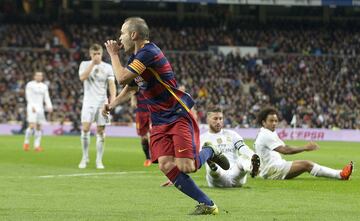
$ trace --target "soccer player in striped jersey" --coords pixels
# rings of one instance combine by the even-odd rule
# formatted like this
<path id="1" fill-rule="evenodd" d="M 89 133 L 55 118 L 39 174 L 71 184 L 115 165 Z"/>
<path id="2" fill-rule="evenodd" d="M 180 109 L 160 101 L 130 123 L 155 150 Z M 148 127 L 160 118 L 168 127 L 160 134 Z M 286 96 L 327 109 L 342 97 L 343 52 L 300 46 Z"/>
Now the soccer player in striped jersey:
<path id="1" fill-rule="evenodd" d="M 194 103 L 190 95 L 179 90 L 172 67 L 169 62 L 160 49 L 153 43 L 149 41 L 149 29 L 146 23 L 142 18 L 136 17 L 125 19 L 125 21 L 121 28 L 120 45 L 115 40 L 108 40 L 105 45 L 110 56 L 115 75 L 118 81 L 125 86 L 124 93 L 128 93 L 134 84 L 138 86 L 146 99 L 146 103 L 151 116 L 152 128 L 150 134 L 150 143 L 151 157 L 153 162 L 158 162 L 160 170 L 169 178 L 180 191 L 197 201 L 199 203 L 192 214 L 196 215 L 211 214 L 218 214 L 218 208 L 210 198 L 204 193 L 200 189 L 187 174 L 196 171 L 203 164 L 209 160 L 214 162 L 224 169 L 229 169 L 229 163 L 225 156 L 215 147 L 210 144 L 204 147 L 200 153 L 199 128 L 190 111 Z M 120 64 L 119 51 L 122 46 L 127 54 L 133 53 L 129 59 L 128 63 L 125 67 Z M 106 105 L 106 110 L 111 110 L 116 102 Z"/>

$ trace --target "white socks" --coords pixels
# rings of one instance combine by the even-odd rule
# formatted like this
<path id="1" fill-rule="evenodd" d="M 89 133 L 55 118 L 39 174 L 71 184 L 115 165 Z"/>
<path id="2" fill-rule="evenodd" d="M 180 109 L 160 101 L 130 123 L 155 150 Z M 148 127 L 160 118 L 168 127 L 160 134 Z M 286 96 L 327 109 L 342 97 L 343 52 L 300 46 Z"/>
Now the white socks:
<path id="1" fill-rule="evenodd" d="M 41 138 L 42 134 L 42 131 L 40 130 L 35 130 L 35 134 L 34 147 L 36 148 L 40 147 Z"/>
<path id="2" fill-rule="evenodd" d="M 25 137 L 24 144 L 29 144 L 30 140 L 30 138 L 32 135 L 34 131 L 32 128 L 28 127 L 25 131 Z"/>
<path id="3" fill-rule="evenodd" d="M 250 172 L 252 168 L 251 161 L 251 156 L 250 159 L 246 156 L 244 155 L 240 155 L 240 156 L 237 161 L 237 164 L 236 162 L 238 169 L 239 167 L 240 172 Z"/>
<path id="4" fill-rule="evenodd" d="M 81 141 L 82 147 L 83 159 L 88 159 L 89 157 L 88 153 L 90 142 L 90 132 L 86 132 L 82 131 L 81 134 Z"/>
<path id="5" fill-rule="evenodd" d="M 102 162 L 102 160 L 104 149 L 104 139 L 105 135 L 103 133 L 102 135 L 98 134 L 97 133 L 96 139 L 96 143 L 97 153 L 96 162 Z"/>
<path id="6" fill-rule="evenodd" d="M 341 179 L 340 172 L 341 172 L 340 170 L 336 170 L 323 166 L 319 165 L 315 163 L 314 164 L 313 168 L 310 173 L 310 174 L 314 176 L 321 177 L 325 177 L 332 178 Z"/>
<path id="7" fill-rule="evenodd" d="M 79 165 L 79 169 L 80 167 L 81 169 L 86 168 L 86 165 L 89 161 L 89 154 L 90 136 L 90 132 L 86 132 L 82 131 L 81 136 L 81 141 L 83 154 L 82 159 Z M 96 147 L 97 151 L 96 164 L 96 168 L 99 169 L 104 169 L 104 165 L 102 164 L 102 160 L 104 149 L 104 140 L 105 136 L 103 133 L 102 135 L 98 134 L 96 136 Z"/>
<path id="8" fill-rule="evenodd" d="M 40 130 L 36 130 L 29 127 L 25 130 L 25 137 L 24 144 L 28 144 L 30 143 L 30 139 L 33 134 L 33 132 L 35 137 L 34 142 L 34 147 L 36 148 L 40 147 L 41 139 L 42 135 L 42 131 Z"/>
<path id="9" fill-rule="evenodd" d="M 250 159 L 251 159 L 254 154 L 255 154 L 253 150 L 252 150 L 246 145 L 242 146 L 239 150 L 239 153 L 246 156 Z"/>

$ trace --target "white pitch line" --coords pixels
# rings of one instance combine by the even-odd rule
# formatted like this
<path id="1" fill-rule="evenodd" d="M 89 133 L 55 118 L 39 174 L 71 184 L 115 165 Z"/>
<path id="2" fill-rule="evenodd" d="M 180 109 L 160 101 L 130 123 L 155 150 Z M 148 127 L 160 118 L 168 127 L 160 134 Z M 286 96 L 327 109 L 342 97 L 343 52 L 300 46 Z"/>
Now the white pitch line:
<path id="1" fill-rule="evenodd" d="M 75 177 L 90 176 L 107 175 L 116 175 L 133 174 L 139 174 L 150 173 L 150 171 L 124 171 L 122 172 L 108 172 L 90 173 L 85 173 L 69 174 L 65 174 L 51 175 L 37 176 L 40 178 L 47 178 L 64 177 Z"/>

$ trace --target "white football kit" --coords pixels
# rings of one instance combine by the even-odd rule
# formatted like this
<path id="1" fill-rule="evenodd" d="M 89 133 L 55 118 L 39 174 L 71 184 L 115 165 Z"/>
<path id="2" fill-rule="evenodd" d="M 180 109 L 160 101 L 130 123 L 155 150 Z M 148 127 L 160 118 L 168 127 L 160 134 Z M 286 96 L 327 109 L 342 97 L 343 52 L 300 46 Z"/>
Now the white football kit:
<path id="1" fill-rule="evenodd" d="M 47 108 L 52 109 L 52 104 L 49 96 L 49 92 L 48 87 L 45 83 L 41 82 L 37 82 L 35 80 L 28 82 L 26 85 L 25 91 L 27 104 L 27 121 L 30 123 L 42 124 L 46 121 L 44 111 L 44 101 Z"/>
<path id="2" fill-rule="evenodd" d="M 223 129 L 218 133 L 211 133 L 208 131 L 200 136 L 201 148 L 205 142 L 210 142 L 218 147 L 221 152 L 226 156 L 230 163 L 230 167 L 228 170 L 224 170 L 218 166 L 217 171 L 212 171 L 206 162 L 206 177 L 209 187 L 237 187 L 241 186 L 246 183 L 247 173 L 251 171 L 251 157 L 254 153 L 250 148 L 248 156 L 239 153 L 239 149 L 244 147 L 248 148 L 243 139 L 239 134 L 231 130 Z"/>
<path id="3" fill-rule="evenodd" d="M 108 102 L 107 98 L 108 80 L 115 80 L 114 74 L 111 65 L 102 61 L 100 64 L 94 66 L 88 78 L 83 82 L 84 86 L 84 95 L 81 116 L 81 122 L 90 122 L 88 123 L 96 122 L 98 126 L 103 126 L 109 124 L 109 117 L 105 117 L 101 114 L 101 110 L 104 104 Z M 79 76 L 83 73 L 86 68 L 90 65 L 92 61 L 84 61 L 80 63 L 79 72 Z"/>
<path id="4" fill-rule="evenodd" d="M 260 174 L 259 172 L 260 177 L 267 179 L 284 179 L 288 173 L 291 167 L 292 163 L 291 161 L 287 161 L 281 158 L 281 154 L 274 150 L 274 149 L 280 146 L 285 146 L 285 143 L 278 137 L 277 133 L 263 127 L 262 127 L 259 132 L 256 138 L 254 145 L 256 154 L 258 154 L 260 158 L 261 162 L 260 167 Z"/>

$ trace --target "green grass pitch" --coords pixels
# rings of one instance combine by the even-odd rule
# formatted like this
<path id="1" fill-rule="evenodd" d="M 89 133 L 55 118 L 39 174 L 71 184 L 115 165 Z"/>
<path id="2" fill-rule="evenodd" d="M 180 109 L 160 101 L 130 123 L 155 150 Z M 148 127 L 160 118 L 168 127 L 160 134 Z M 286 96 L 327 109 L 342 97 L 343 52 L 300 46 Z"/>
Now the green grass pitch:
<path id="1" fill-rule="evenodd" d="M 221 213 L 217 216 L 207 216 L 195 217 L 187 215 L 196 205 L 195 201 L 185 196 L 173 187 L 162 188 L 158 185 L 166 180 L 154 164 L 149 168 L 143 168 L 143 156 L 139 139 L 131 138 L 107 138 L 104 159 L 105 170 L 96 170 L 94 161 L 95 157 L 95 139 L 92 137 L 90 163 L 87 169 L 81 170 L 77 168 L 81 156 L 80 137 L 43 137 L 42 143 L 45 151 L 39 154 L 33 151 L 25 152 L 22 149 L 23 136 L 0 136 L 0 220 L 34 220 L 38 221 L 67 220 L 77 221 L 88 220 L 110 221 L 115 220 L 236 220 L 337 220 L 360 220 L 360 177 L 355 169 L 350 181 L 341 181 L 322 178 L 315 178 L 307 174 L 290 181 L 274 181 L 248 178 L 248 182 L 243 188 L 221 189 L 207 188 L 203 168 L 198 172 L 191 175 L 199 186 L 212 198 L 219 207 Z M 290 159 L 307 159 L 334 168 L 341 168 L 352 159 L 355 163 L 360 161 L 360 143 L 338 142 L 319 142 L 321 150 L 298 154 L 285 158 Z M 304 141 L 287 142 L 292 145 L 304 145 Z M 252 146 L 252 141 L 247 141 L 248 146 Z"/>

